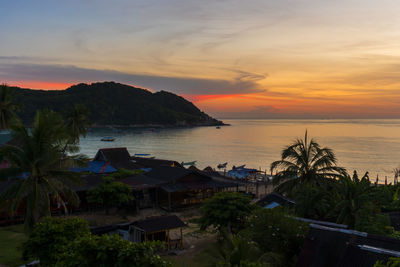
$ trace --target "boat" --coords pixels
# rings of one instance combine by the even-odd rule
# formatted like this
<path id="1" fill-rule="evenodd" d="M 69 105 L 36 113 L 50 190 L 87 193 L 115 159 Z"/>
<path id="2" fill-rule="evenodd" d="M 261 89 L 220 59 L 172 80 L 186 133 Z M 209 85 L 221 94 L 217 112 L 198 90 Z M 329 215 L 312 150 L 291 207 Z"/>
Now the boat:
<path id="1" fill-rule="evenodd" d="M 139 157 L 147 157 L 151 155 L 152 154 L 142 153 L 135 153 L 134 156 Z"/>
<path id="2" fill-rule="evenodd" d="M 217 125 L 216 129 L 220 129 L 222 127 L 218 126 Z"/>
<path id="3" fill-rule="evenodd" d="M 227 164 L 227 162 L 226 162 L 222 164 L 218 164 L 217 168 L 219 169 L 223 169 L 226 168 Z"/>
<path id="4" fill-rule="evenodd" d="M 193 161 L 191 162 L 182 162 L 181 165 L 184 166 L 194 166 L 195 165 L 197 161 Z"/>
<path id="5" fill-rule="evenodd" d="M 102 141 L 109 142 L 115 141 L 115 138 L 113 137 L 104 137 L 100 140 Z"/>

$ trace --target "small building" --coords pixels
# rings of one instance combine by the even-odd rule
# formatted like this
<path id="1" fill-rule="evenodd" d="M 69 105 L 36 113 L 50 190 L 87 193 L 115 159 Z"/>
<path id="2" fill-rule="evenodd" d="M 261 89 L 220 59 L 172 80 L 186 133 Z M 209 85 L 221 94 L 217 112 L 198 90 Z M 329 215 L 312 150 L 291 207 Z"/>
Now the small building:
<path id="1" fill-rule="evenodd" d="M 182 228 L 187 225 L 182 221 L 175 215 L 165 216 L 153 217 L 135 222 L 130 225 L 130 228 L 133 235 L 133 242 L 154 241 L 166 241 L 168 249 L 175 248 L 183 248 L 183 237 Z M 171 230 L 176 230 L 174 229 L 179 229 L 180 233 L 180 237 L 176 238 L 171 238 Z"/>
<path id="2" fill-rule="evenodd" d="M 168 216 L 163 216 L 151 217 L 141 220 L 120 224 L 99 226 L 91 228 L 92 234 L 100 235 L 107 234 L 112 235 L 117 234 L 122 238 L 129 241 L 134 242 L 157 241 L 161 241 L 167 243 L 167 249 L 183 248 L 183 233 L 182 228 L 187 225 L 175 215 L 170 215 Z M 174 230 L 179 232 L 178 237 L 174 237 L 170 234 Z"/>
<path id="3" fill-rule="evenodd" d="M 146 176 L 160 181 L 160 188 L 158 198 L 160 207 L 170 210 L 182 208 L 191 205 L 201 203 L 207 198 L 211 197 L 214 193 L 219 192 L 231 187 L 237 187 L 237 184 L 233 182 L 227 182 L 219 181 L 208 175 L 202 172 L 194 171 L 178 167 L 160 166 L 145 174 Z"/>

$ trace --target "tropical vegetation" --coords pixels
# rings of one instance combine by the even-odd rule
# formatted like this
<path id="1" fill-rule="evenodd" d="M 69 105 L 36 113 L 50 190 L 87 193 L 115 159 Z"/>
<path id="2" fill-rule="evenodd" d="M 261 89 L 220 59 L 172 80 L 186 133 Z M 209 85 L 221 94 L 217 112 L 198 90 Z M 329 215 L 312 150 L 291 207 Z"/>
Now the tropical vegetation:
<path id="1" fill-rule="evenodd" d="M 274 178 L 274 183 L 278 186 L 277 190 L 286 193 L 290 193 L 301 185 L 310 183 L 318 185 L 324 183 L 327 178 L 336 179 L 347 173 L 345 169 L 337 166 L 337 160 L 335 154 L 330 148 L 322 147 L 313 139 L 309 139 L 306 131 L 304 140 L 298 139 L 292 144 L 286 147 L 282 152 L 281 159 L 272 163 L 270 168 L 272 172 L 277 171 Z"/>
<path id="2" fill-rule="evenodd" d="M 213 197 L 206 200 L 201 208 L 202 215 L 200 220 L 202 229 L 206 229 L 207 227 L 212 226 L 216 228 L 220 231 L 225 228 L 230 232 L 237 231 L 241 229 L 245 221 L 246 217 L 250 215 L 253 208 L 250 204 L 251 201 L 249 197 L 245 196 L 242 194 L 234 192 L 222 192 L 214 195 Z"/>
<path id="3" fill-rule="evenodd" d="M 89 203 L 93 203 L 102 205 L 105 209 L 107 215 L 111 207 L 118 207 L 124 204 L 126 204 L 134 199 L 131 188 L 127 185 L 123 183 L 117 181 L 112 177 L 104 177 L 102 182 L 95 188 L 89 190 L 88 192 L 87 199 Z"/>
<path id="4" fill-rule="evenodd" d="M 1 84 L 0 87 L 0 130 L 8 129 L 14 121 L 18 119 L 18 117 L 16 113 L 18 109 L 19 105 L 14 101 L 15 90 L 5 84 Z"/>
<path id="5" fill-rule="evenodd" d="M 4 158 L 12 164 L 10 168 L 0 170 L 0 178 L 11 180 L 13 183 L 0 195 L 0 203 L 1 207 L 8 209 L 9 213 L 13 215 L 19 211 L 25 214 L 25 227 L 28 232 L 32 229 L 33 225 L 43 217 L 51 215 L 50 207 L 52 202 L 58 204 L 63 208 L 64 212 L 68 212 L 68 206 L 78 205 L 79 198 L 71 187 L 74 184 L 78 184 L 82 181 L 79 176 L 68 169 L 73 165 L 82 163 L 86 160 L 85 156 L 79 154 L 75 155 L 68 155 L 65 149 L 71 139 L 69 135 L 64 121 L 60 114 L 47 110 L 36 112 L 32 128 L 28 129 L 20 122 L 14 124 L 10 127 L 13 143 L 4 145 L 0 149 L 0 158 Z"/>

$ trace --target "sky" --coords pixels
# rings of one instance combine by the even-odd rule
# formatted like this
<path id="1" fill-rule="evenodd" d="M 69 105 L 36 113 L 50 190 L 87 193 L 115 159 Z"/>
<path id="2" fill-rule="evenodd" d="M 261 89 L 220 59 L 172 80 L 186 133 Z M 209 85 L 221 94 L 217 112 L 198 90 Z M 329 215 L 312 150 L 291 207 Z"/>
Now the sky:
<path id="1" fill-rule="evenodd" d="M 34 0 L 0 0 L 0 82 L 27 88 L 44 89 L 65 89 L 71 85 L 83 82 L 114 81 L 149 89 L 153 91 L 166 90 L 176 93 L 192 101 L 202 110 L 218 118 L 400 118 L 400 15 L 400 3 L 396 0 L 206 0 L 83 0 Z"/>

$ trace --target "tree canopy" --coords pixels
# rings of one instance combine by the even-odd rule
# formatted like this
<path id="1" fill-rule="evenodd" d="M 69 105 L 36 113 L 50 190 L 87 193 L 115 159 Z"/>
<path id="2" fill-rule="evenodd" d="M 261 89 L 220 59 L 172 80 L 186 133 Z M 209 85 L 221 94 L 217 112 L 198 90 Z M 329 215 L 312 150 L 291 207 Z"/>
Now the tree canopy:
<path id="1" fill-rule="evenodd" d="M 42 217 L 50 216 L 50 206 L 52 201 L 58 202 L 64 209 L 67 213 L 67 207 L 66 202 L 72 205 L 78 205 L 79 199 L 75 192 L 71 189 L 71 185 L 80 183 L 81 180 L 78 174 L 68 171 L 72 164 L 84 161 L 86 157 L 82 155 L 66 156 L 63 149 L 69 138 L 63 121 L 60 115 L 52 111 L 38 111 L 31 129 L 26 128 L 20 123 L 12 126 L 11 131 L 13 139 L 18 144 L 6 144 L 0 148 L 0 157 L 6 158 L 11 164 L 10 168 L 0 170 L 0 179 L 12 179 L 13 184 L 4 191 L 0 197 L 0 205 L 5 206 L 12 215 L 20 208 L 22 203 L 26 203 L 25 212 L 25 226 L 27 231 L 30 231 L 35 223 Z"/>
<path id="2" fill-rule="evenodd" d="M 89 190 L 87 198 L 90 203 L 95 203 L 100 204 L 104 206 L 108 215 L 110 207 L 116 207 L 129 202 L 134 199 L 131 188 L 127 185 L 117 181 L 112 177 L 104 177 L 102 182 L 100 183 L 98 187 Z"/>
<path id="3" fill-rule="evenodd" d="M 327 178 L 338 178 L 346 173 L 345 169 L 336 165 L 337 161 L 336 157 L 333 151 L 326 147 L 322 147 L 313 139 L 309 140 L 308 135 L 306 131 L 304 140 L 298 139 L 292 144 L 288 146 L 282 151 L 281 160 L 273 162 L 270 167 L 271 171 L 277 170 L 277 172 L 274 178 L 274 183 L 279 185 L 278 191 L 286 192 L 290 192 L 301 184 L 308 183 L 321 183 Z"/>
<path id="4" fill-rule="evenodd" d="M 239 193 L 233 192 L 222 192 L 214 195 L 213 197 L 206 200 L 201 208 L 202 217 L 201 218 L 201 227 L 204 229 L 209 226 L 213 226 L 219 229 L 226 228 L 230 231 L 233 229 L 240 228 L 243 223 L 245 219 L 251 212 L 253 208 L 250 204 L 250 198 Z"/>

